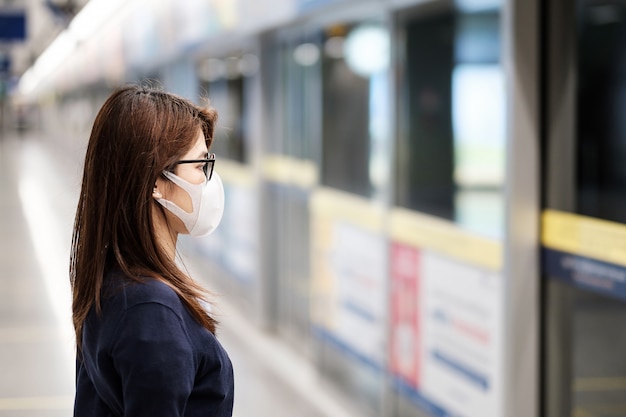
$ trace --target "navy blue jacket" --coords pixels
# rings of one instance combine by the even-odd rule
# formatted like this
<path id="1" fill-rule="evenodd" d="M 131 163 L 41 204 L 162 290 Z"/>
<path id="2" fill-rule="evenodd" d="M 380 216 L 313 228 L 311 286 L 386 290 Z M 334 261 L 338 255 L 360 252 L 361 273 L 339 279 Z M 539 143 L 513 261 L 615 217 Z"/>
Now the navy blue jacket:
<path id="1" fill-rule="evenodd" d="M 117 290 L 103 300 L 103 309 L 100 317 L 92 311 L 83 325 L 82 354 L 77 361 L 76 390 L 74 417 L 140 417 L 144 416 L 226 417 L 232 416 L 234 386 L 232 365 L 227 354 L 213 334 L 200 325 L 190 314 L 174 291 L 162 282 L 148 278 L 145 283 L 134 283 L 116 274 L 109 274 L 107 281 L 127 284 L 111 286 Z"/>

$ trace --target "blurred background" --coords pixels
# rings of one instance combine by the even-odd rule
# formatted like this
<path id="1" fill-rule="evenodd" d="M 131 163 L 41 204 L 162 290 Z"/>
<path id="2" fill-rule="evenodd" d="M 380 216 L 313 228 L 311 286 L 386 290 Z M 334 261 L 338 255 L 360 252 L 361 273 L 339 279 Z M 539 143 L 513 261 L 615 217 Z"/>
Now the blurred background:
<path id="1" fill-rule="evenodd" d="M 213 149 L 226 191 L 226 211 L 221 226 L 210 237 L 180 241 L 185 267 L 214 293 L 221 338 L 232 357 L 236 375 L 236 416 L 367 417 L 626 417 L 626 15 L 625 0 L 0 0 L 0 412 L 0 416 L 68 416 L 72 414 L 74 354 L 67 267 L 73 217 L 80 185 L 83 156 L 96 113 L 114 88 L 130 81 L 156 84 L 199 103 L 207 97 L 220 114 Z"/>

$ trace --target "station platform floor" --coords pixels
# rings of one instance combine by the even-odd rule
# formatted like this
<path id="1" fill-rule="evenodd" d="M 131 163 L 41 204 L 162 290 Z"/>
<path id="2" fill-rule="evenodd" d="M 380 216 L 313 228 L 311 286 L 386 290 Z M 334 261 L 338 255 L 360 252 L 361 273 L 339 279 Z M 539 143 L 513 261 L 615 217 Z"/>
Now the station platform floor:
<path id="1" fill-rule="evenodd" d="M 70 306 L 70 291 L 68 279 L 69 250 L 73 218 L 79 189 L 81 166 L 80 149 L 64 149 L 45 139 L 43 134 L 31 134 L 23 137 L 0 132 L 0 284 L 0 417 L 63 417 L 72 415 L 74 389 L 75 351 Z M 304 417 L 354 417 L 347 404 L 325 386 L 308 360 L 299 356 L 280 340 L 262 331 L 234 308 L 230 307 L 227 300 L 220 299 L 220 339 L 230 355 L 235 369 L 235 417 L 293 416 Z"/>

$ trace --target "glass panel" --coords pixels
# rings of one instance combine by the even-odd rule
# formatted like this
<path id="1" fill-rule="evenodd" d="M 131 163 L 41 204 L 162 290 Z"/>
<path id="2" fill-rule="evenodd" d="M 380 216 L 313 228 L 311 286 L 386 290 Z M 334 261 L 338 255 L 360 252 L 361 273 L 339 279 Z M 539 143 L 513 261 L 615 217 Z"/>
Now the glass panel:
<path id="1" fill-rule="evenodd" d="M 576 114 L 578 147 L 578 213 L 626 223 L 626 140 L 626 3 L 622 1 L 598 1 L 586 0 L 579 2 L 578 29 L 578 75 L 577 110 Z"/>
<path id="2" fill-rule="evenodd" d="M 258 70 L 258 58 L 251 54 L 229 56 L 224 59 L 209 59 L 201 63 L 199 67 L 200 83 L 200 95 L 209 97 L 211 105 L 219 111 L 219 118 L 215 133 L 212 149 L 218 156 L 240 162 L 246 162 L 247 154 L 247 133 L 245 128 L 247 119 L 246 87 L 248 77 L 253 76 Z"/>
<path id="3" fill-rule="evenodd" d="M 267 118 L 266 122 L 262 123 L 264 130 L 262 147 L 265 154 L 273 155 L 282 153 L 282 141 L 281 137 L 285 103 L 283 101 L 283 95 L 282 90 L 285 84 L 282 80 L 284 76 L 284 67 L 283 63 L 284 57 L 283 46 L 275 36 L 269 35 L 261 39 L 262 44 L 261 48 L 261 56 L 266 58 L 261 59 L 261 86 L 262 92 L 261 97 L 262 103 L 262 107 Z"/>
<path id="4" fill-rule="evenodd" d="M 626 119 L 624 111 L 626 102 L 626 2 L 619 0 L 553 1 L 553 15 L 566 16 L 575 9 L 575 18 L 565 20 L 564 28 L 551 34 L 551 38 L 572 42 L 576 51 L 574 64 L 569 66 L 552 62 L 554 78 L 574 70 L 576 74 L 575 110 L 557 118 L 552 116 L 550 129 L 570 120 L 576 132 L 569 140 L 575 144 L 575 175 L 562 175 L 556 180 L 562 184 L 549 184 L 548 193 L 559 195 L 559 188 L 575 177 L 575 200 L 564 208 L 585 216 L 618 222 L 613 224 L 602 222 L 601 229 L 571 237 L 581 247 L 606 247 L 609 252 L 621 245 L 623 229 L 626 218 Z M 626 416 L 626 362 L 623 357 L 626 346 L 626 301 L 621 290 L 626 272 L 624 265 L 587 257 L 580 253 L 566 253 L 544 248 L 544 274 L 547 265 L 558 266 L 563 270 L 562 277 L 552 270 L 545 285 L 547 310 L 546 317 L 546 402 L 549 408 L 547 412 L 558 417 L 583 416 Z M 558 149 L 549 155 L 550 165 L 567 157 Z M 550 91 L 559 89 L 561 80 L 551 79 Z"/>
<path id="5" fill-rule="evenodd" d="M 388 191 L 389 139 L 389 78 L 390 36 L 388 28 L 379 19 L 381 9 L 377 5 L 370 10 L 375 19 L 355 19 L 333 22 L 319 28 L 321 81 L 318 85 L 321 92 L 321 160 L 320 181 L 323 186 L 344 192 L 317 190 L 316 197 L 320 198 L 322 191 L 333 193 L 334 197 L 315 201 L 335 201 L 347 193 L 381 201 Z M 314 322 L 315 341 L 319 343 L 319 363 L 324 375 L 358 405 L 363 415 L 379 415 L 383 410 L 382 394 L 385 382 L 384 363 L 385 359 L 384 350 L 386 303 L 384 292 L 386 286 L 385 269 L 385 237 L 332 208 L 333 214 L 323 215 L 314 203 L 312 224 L 316 225 L 312 243 L 317 261 L 313 286 L 325 293 L 327 303 L 318 301 L 315 307 L 333 311 L 326 320 Z M 368 213 L 369 203 L 365 199 L 347 196 L 345 201 L 358 202 L 350 209 L 351 213 Z M 370 256 L 365 263 L 362 256 Z"/>
<path id="6" fill-rule="evenodd" d="M 293 190 L 282 189 L 282 195 L 279 201 L 281 205 L 281 223 L 285 226 L 279 227 L 280 233 L 279 237 L 281 266 L 278 277 L 281 296 L 279 303 L 282 309 L 279 318 L 284 334 L 297 346 L 302 348 L 306 351 L 309 338 L 310 321 L 309 314 L 310 310 L 309 295 L 310 282 L 309 275 L 310 268 L 309 263 L 309 239 L 303 239 L 309 236 L 309 223 L 308 196 L 304 193 Z M 300 242 L 298 245 L 293 242 Z"/>
<path id="7" fill-rule="evenodd" d="M 384 151 L 383 143 L 387 135 L 386 129 L 387 113 L 387 74 L 389 55 L 389 32 L 383 25 L 377 22 L 366 22 L 358 24 L 333 25 L 327 28 L 324 34 L 324 50 L 322 62 L 323 74 L 323 134 L 322 183 L 329 186 L 368 197 L 372 194 L 374 185 L 382 186 L 386 181 L 384 170 L 384 155 L 379 154 Z"/>
<path id="8" fill-rule="evenodd" d="M 274 158 L 279 169 L 280 175 L 266 178 L 263 195 L 265 207 L 267 232 L 274 236 L 275 243 L 266 247 L 267 281 L 271 290 L 267 292 L 273 323 L 280 334 L 305 353 L 309 354 L 309 334 L 310 244 L 308 188 L 293 184 L 291 175 L 298 175 L 297 170 L 314 158 L 314 149 L 320 146 L 316 142 L 319 123 L 319 102 L 316 98 L 319 94 L 316 81 L 319 76 L 319 50 L 315 38 L 298 29 L 294 29 L 266 36 L 264 43 L 265 58 L 262 63 L 265 71 L 263 83 L 265 112 L 270 121 L 265 125 L 268 130 L 264 144 L 265 153 L 273 157 L 280 154 L 286 158 Z"/>
<path id="9" fill-rule="evenodd" d="M 573 415 L 592 416 L 626 416 L 626 362 L 623 355 L 626 350 L 626 303 L 614 300 L 575 288 L 572 309 L 572 336 L 573 356 L 571 365 L 573 369 L 571 382 Z"/>
<path id="10" fill-rule="evenodd" d="M 317 113 L 316 86 L 319 70 L 319 62 L 320 52 L 319 43 L 313 37 L 308 36 L 298 39 L 291 39 L 282 43 L 279 50 L 280 72 L 280 94 L 278 98 L 282 105 L 283 114 L 280 118 L 282 129 L 278 137 L 270 140 L 279 142 L 273 146 L 282 154 L 301 159 L 313 159 L 316 129 L 314 127 Z"/>
<path id="11" fill-rule="evenodd" d="M 402 85 L 399 90 L 400 134 L 396 158 L 397 164 L 396 205 L 453 220 L 466 229 L 492 237 L 502 236 L 504 198 L 503 191 L 506 148 L 506 105 L 504 72 L 501 63 L 500 1 L 458 1 L 457 7 L 419 13 L 404 22 L 405 42 Z"/>
<path id="12" fill-rule="evenodd" d="M 465 230 L 488 238 L 491 243 L 502 240 L 504 234 L 505 170 L 507 147 L 506 125 L 508 114 L 503 58 L 502 0 L 457 0 L 426 2 L 397 14 L 398 39 L 397 46 L 397 140 L 394 157 L 395 185 L 393 201 L 395 205 L 452 221 Z M 477 266 L 441 257 L 427 248 L 405 246 L 393 241 L 390 258 L 392 287 L 390 335 L 391 407 L 394 417 L 407 417 L 439 415 L 501 415 L 502 401 L 501 366 L 502 356 L 501 272 L 488 272 Z M 480 331 L 469 338 L 448 326 L 457 319 Z M 482 277 L 471 283 L 472 274 Z M 482 341 L 473 337 L 481 333 Z"/>
<path id="13" fill-rule="evenodd" d="M 243 82 L 242 77 L 230 80 L 219 80 L 208 84 L 207 88 L 211 103 L 219 112 L 219 120 L 215 131 L 212 149 L 217 155 L 241 162 L 245 160 L 242 123 L 243 87 Z"/>

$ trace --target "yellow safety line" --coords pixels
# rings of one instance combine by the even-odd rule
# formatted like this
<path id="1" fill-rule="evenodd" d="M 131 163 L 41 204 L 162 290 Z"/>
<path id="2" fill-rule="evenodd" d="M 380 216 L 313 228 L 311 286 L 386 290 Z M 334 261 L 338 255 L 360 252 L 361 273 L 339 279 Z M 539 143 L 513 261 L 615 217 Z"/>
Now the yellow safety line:
<path id="1" fill-rule="evenodd" d="M 624 413 L 626 413 L 626 403 L 622 403 L 618 404 L 602 404 L 585 406 L 593 412 L 599 414 L 603 416 L 620 416 L 618 417 L 624 416 Z"/>
<path id="2" fill-rule="evenodd" d="M 576 407 L 573 411 L 572 417 L 595 417 L 595 415 L 580 407 Z"/>
<path id="3" fill-rule="evenodd" d="M 265 177 L 276 182 L 287 185 L 292 185 L 304 188 L 309 188 L 315 186 L 319 180 L 319 170 L 313 161 L 309 160 L 300 159 L 283 155 L 274 154 L 272 155 L 267 155 L 264 159 L 263 169 Z"/>
<path id="4" fill-rule="evenodd" d="M 596 378 L 579 378 L 574 381 L 574 391 L 626 391 L 626 377 L 600 377 Z"/>
<path id="5" fill-rule="evenodd" d="M 72 409 L 74 400 L 72 396 L 49 396 L 47 397 L 24 397 L 4 398 L 0 398 L 0 410 L 49 410 Z"/>

